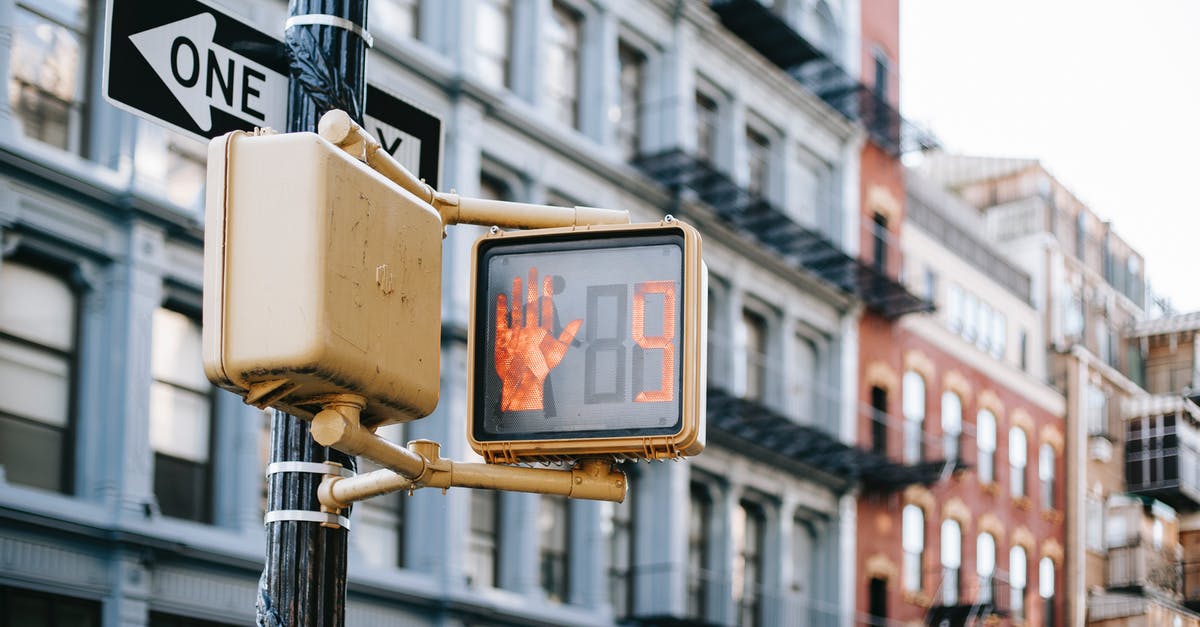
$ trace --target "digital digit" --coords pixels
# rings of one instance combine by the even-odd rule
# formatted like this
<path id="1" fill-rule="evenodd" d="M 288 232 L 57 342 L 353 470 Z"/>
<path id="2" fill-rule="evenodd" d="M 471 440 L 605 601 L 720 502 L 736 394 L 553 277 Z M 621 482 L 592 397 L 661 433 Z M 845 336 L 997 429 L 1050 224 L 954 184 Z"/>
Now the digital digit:
<path id="1" fill-rule="evenodd" d="M 635 284 L 632 312 L 632 337 L 638 348 L 635 354 L 634 367 L 635 380 L 639 386 L 642 380 L 641 369 L 645 351 L 652 350 L 662 350 L 662 360 L 661 381 L 659 389 L 639 391 L 634 398 L 634 402 L 667 402 L 674 400 L 674 376 L 675 354 L 673 341 L 675 336 L 676 322 L 675 304 L 676 294 L 675 281 L 648 281 Z M 649 337 L 645 336 L 646 298 L 647 294 L 663 294 L 662 335 Z"/>
<path id="2" fill-rule="evenodd" d="M 588 404 L 619 402 L 625 402 L 625 383 L 626 349 L 624 342 L 626 335 L 624 314 L 627 310 L 628 288 L 623 284 L 588 286 L 587 294 L 585 338 L 587 342 L 585 357 L 584 390 L 584 402 Z M 600 354 L 609 351 L 613 352 L 615 359 L 613 366 L 613 386 L 611 391 L 597 391 L 597 361 Z M 613 330 L 611 337 L 598 337 L 601 323 L 612 322 Z M 603 298 L 606 302 L 605 312 L 601 312 L 600 302 Z"/>

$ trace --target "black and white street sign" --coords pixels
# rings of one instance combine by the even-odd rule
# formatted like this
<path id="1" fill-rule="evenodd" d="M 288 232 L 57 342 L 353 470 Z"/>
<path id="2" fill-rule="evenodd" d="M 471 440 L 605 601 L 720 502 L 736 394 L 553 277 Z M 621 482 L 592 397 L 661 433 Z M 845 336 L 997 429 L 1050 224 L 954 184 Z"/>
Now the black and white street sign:
<path id="1" fill-rule="evenodd" d="M 117 106 L 204 141 L 234 130 L 270 127 L 280 131 L 286 127 L 288 64 L 284 43 L 199 0 L 113 0 L 108 3 L 103 91 L 107 99 Z M 364 125 L 399 162 L 436 187 L 438 183 L 442 131 L 440 119 L 369 83 Z"/>

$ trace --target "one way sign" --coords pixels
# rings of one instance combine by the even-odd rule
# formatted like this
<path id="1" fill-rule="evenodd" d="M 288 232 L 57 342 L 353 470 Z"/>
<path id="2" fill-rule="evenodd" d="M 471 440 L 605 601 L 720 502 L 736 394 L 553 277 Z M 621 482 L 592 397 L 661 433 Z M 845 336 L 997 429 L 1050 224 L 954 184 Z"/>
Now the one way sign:
<path id="1" fill-rule="evenodd" d="M 268 127 L 283 130 L 286 126 L 288 64 L 284 46 L 280 41 L 199 0 L 112 0 L 108 5 L 103 93 L 113 104 L 205 141 L 234 130 Z M 437 187 L 442 133 L 441 120 L 369 84 L 364 122 L 368 129 L 393 156 L 431 184 Z"/>

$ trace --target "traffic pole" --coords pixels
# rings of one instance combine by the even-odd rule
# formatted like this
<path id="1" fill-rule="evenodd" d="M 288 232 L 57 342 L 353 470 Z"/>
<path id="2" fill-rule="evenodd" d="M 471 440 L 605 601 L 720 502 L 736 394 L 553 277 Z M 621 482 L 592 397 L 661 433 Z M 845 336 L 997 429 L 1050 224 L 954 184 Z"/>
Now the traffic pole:
<path id="1" fill-rule="evenodd" d="M 343 627 L 345 622 L 348 528 L 323 525 L 317 489 L 323 477 L 319 468 L 328 460 L 354 471 L 354 458 L 331 448 L 320 446 L 311 438 L 307 421 L 276 410 L 272 419 L 267 498 L 266 557 L 256 605 L 258 627 Z M 361 124 L 366 98 L 367 0 L 290 0 L 285 36 L 290 69 L 288 99 L 288 132 L 316 131 L 319 117 L 330 109 L 343 109 Z M 349 508 L 341 514 L 349 519 Z"/>

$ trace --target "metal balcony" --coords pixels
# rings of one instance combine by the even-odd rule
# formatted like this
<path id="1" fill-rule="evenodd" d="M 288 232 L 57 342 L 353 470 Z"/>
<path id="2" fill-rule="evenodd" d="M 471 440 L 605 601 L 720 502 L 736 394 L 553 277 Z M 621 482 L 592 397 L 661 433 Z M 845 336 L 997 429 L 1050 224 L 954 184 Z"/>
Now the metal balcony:
<path id="1" fill-rule="evenodd" d="M 1139 543 L 1128 546 L 1107 548 L 1107 572 L 1106 585 L 1111 590 L 1128 590 L 1145 591 L 1153 589 L 1161 594 L 1174 595 L 1183 592 L 1183 571 L 1182 564 L 1169 558 L 1164 551 L 1154 550 L 1149 546 Z"/>
<path id="2" fill-rule="evenodd" d="M 766 453 L 796 465 L 796 470 L 840 493 L 850 489 L 857 482 L 861 482 L 864 489 L 875 491 L 893 491 L 915 484 L 930 484 L 942 477 L 943 461 L 930 461 L 912 465 L 896 463 L 880 455 L 845 444 L 818 428 L 798 424 L 754 401 L 736 397 L 710 384 L 708 388 L 707 409 L 711 440 L 761 459 Z"/>
<path id="3" fill-rule="evenodd" d="M 788 23 L 757 0 L 713 0 L 712 7 L 726 28 L 751 46 L 769 61 L 782 69 L 849 120 L 863 124 L 873 141 L 891 155 L 897 156 L 905 152 L 937 148 L 940 144 L 931 134 L 906 121 L 890 103 L 850 75 L 833 60 L 791 27 Z"/>
<path id="4" fill-rule="evenodd" d="M 711 207 L 720 219 L 777 253 L 799 269 L 811 273 L 836 288 L 860 299 L 869 307 L 890 320 L 909 313 L 933 311 L 933 304 L 914 295 L 901 284 L 876 268 L 848 255 L 823 236 L 798 224 L 784 212 L 765 200 L 750 193 L 710 164 L 679 149 L 674 149 L 653 155 L 641 157 L 635 162 L 646 174 L 678 195 L 686 189 Z"/>
<path id="5" fill-rule="evenodd" d="M 1181 512 L 1200 511 L 1200 451 L 1196 450 L 1200 442 L 1200 408 L 1182 396 L 1163 395 L 1138 398 L 1128 404 L 1125 416 L 1125 471 L 1128 493 L 1161 501 Z"/>
<path id="6" fill-rule="evenodd" d="M 960 626 L 988 624 L 988 616 L 1003 617 L 1010 615 L 1011 588 L 1005 573 L 997 573 L 985 582 L 972 575 L 962 575 L 969 580 L 964 582 L 952 603 L 947 604 L 942 596 L 940 586 L 938 598 L 928 611 L 926 624 Z"/>

